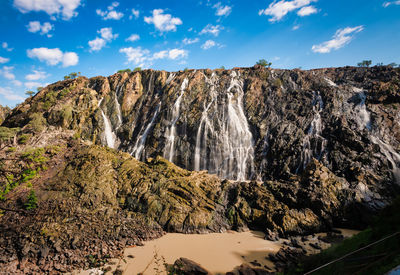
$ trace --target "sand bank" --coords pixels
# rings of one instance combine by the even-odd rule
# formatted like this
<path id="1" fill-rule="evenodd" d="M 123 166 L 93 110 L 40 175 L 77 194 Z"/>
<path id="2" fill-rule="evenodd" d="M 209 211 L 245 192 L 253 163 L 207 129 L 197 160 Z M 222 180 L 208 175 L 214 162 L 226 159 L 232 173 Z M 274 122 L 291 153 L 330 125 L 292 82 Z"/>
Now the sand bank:
<path id="1" fill-rule="evenodd" d="M 145 275 L 150 274 L 157 274 L 157 271 L 165 270 L 164 263 L 173 264 L 177 258 L 184 257 L 193 260 L 214 274 L 225 273 L 244 263 L 248 263 L 256 261 L 263 266 L 273 269 L 273 264 L 268 259 L 268 254 L 277 252 L 281 247 L 280 243 L 264 240 L 264 233 L 253 231 L 241 232 L 241 233 L 229 231 L 225 233 L 195 234 L 190 234 L 169 233 L 158 239 L 146 242 L 144 246 L 126 248 L 124 252 L 124 260 L 114 260 L 115 264 L 111 266 L 114 271 L 118 265 L 118 268 L 124 270 L 124 274 L 136 274 L 141 273 Z M 83 271 L 79 273 L 80 275 L 93 274 L 95 270 L 91 271 Z"/>

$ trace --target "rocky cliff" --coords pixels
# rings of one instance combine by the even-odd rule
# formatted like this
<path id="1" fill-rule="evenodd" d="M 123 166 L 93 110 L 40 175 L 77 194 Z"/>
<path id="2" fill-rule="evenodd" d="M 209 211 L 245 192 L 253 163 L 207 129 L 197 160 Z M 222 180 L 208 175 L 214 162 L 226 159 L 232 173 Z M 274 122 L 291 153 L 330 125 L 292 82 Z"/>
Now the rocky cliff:
<path id="1" fill-rule="evenodd" d="M 6 106 L 7 107 L 4 107 L 0 105 L 0 124 L 4 121 L 7 116 L 11 111 L 11 109 L 10 108 Z"/>
<path id="2" fill-rule="evenodd" d="M 14 109 L 9 119 L 2 124 L 8 127 L 22 127 L 32 121 L 32 116 L 43 116 L 43 121 L 47 124 L 78 131 L 82 138 L 126 152 L 140 160 L 160 155 L 179 166 L 189 170 L 204 170 L 230 180 L 288 180 L 293 176 L 300 175 L 307 165 L 314 158 L 336 175 L 342 178 L 351 186 L 361 190 L 367 200 L 382 188 L 386 189 L 400 181 L 399 163 L 400 137 L 400 87 L 400 70 L 387 67 L 359 68 L 351 67 L 305 71 L 297 70 L 277 70 L 255 67 L 229 70 L 192 70 L 174 73 L 149 70 L 138 72 L 117 74 L 107 77 L 83 78 L 55 83 Z M 375 198 L 375 202 L 385 203 L 383 198 Z"/>
<path id="3" fill-rule="evenodd" d="M 99 259 L 112 254 L 130 238 L 138 241 L 158 236 L 162 230 L 180 232 L 212 232 L 250 227 L 286 236 L 326 230 L 333 226 L 360 227 L 370 219 L 370 214 L 391 202 L 400 191 L 400 70 L 387 67 L 359 68 L 350 67 L 313 70 L 274 70 L 257 66 L 252 68 L 237 68 L 230 70 L 191 70 L 172 73 L 149 70 L 88 79 L 84 77 L 51 84 L 15 108 L 2 125 L 2 167 L 9 168 L 2 171 L 2 208 L 6 210 L 1 219 L 3 257 L 0 262 L 10 264 L 40 258 L 42 248 L 48 249 L 46 257 L 63 247 L 72 251 L 87 248 L 84 239 L 103 243 L 100 247 L 91 247 L 89 253 Z M 63 266 L 83 266 L 83 253 L 77 258 L 63 258 Z M 27 209 L 33 202 L 28 195 L 31 188 L 37 193 L 37 212 Z M 72 245 L 69 236 L 82 231 L 81 238 Z M 22 219 L 30 229 L 26 233 L 17 230 Z M 87 216 L 95 217 L 89 223 L 97 226 L 84 227 Z M 111 229 L 103 228 L 106 220 L 111 224 Z M 53 218 L 39 213 L 55 213 Z M 43 264 L 34 268 L 46 269 Z M 119 228 L 121 222 L 127 226 Z"/>

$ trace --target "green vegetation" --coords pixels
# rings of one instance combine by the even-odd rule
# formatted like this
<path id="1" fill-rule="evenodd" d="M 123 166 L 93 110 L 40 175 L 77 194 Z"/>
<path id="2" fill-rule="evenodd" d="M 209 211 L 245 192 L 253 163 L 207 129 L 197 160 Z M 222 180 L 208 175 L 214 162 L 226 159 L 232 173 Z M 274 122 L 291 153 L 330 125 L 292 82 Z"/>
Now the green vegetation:
<path id="1" fill-rule="evenodd" d="M 143 70 L 140 68 L 142 67 L 137 67 L 135 68 L 134 68 L 133 72 L 134 70 L 134 72 Z"/>
<path id="2" fill-rule="evenodd" d="M 35 94 L 35 92 L 28 90 L 30 91 L 26 91 L 25 94 L 31 97 Z"/>
<path id="3" fill-rule="evenodd" d="M 0 127 L 0 141 L 6 142 L 4 141 L 9 141 L 16 136 L 20 129 L 21 128 L 16 128 Z"/>
<path id="4" fill-rule="evenodd" d="M 383 66 L 387 66 L 393 68 L 399 67 L 400 69 L 400 64 L 398 64 L 394 62 L 388 63 L 390 64 L 384 65 L 384 63 L 382 62 L 377 63 L 375 66 L 379 66 L 377 67 Z"/>
<path id="5" fill-rule="evenodd" d="M 24 203 L 24 208 L 27 210 L 35 209 L 37 206 L 37 202 L 38 200 L 34 190 L 32 189 L 29 194 L 27 198 L 27 200 L 25 204 Z"/>
<path id="6" fill-rule="evenodd" d="M 221 66 L 220 69 L 225 70 L 225 66 Z"/>
<path id="7" fill-rule="evenodd" d="M 46 156 L 46 152 L 50 155 L 56 155 L 57 150 L 50 148 L 43 148 L 29 149 L 22 153 L 17 153 L 11 154 L 6 158 L 0 160 L 0 200 L 5 200 L 8 193 L 21 184 L 26 183 L 27 187 L 32 187 L 31 180 L 35 179 L 39 174 L 40 171 L 47 169 L 46 163 L 50 160 Z M 35 205 L 35 194 L 33 194 L 27 199 L 31 208 Z M 6 161 L 11 161 L 11 164 Z"/>
<path id="8" fill-rule="evenodd" d="M 118 70 L 117 73 L 122 73 L 127 72 L 127 73 L 131 72 L 131 69 L 127 68 L 129 69 Z"/>
<path id="9" fill-rule="evenodd" d="M 43 131 L 44 128 L 46 124 L 46 120 L 41 113 L 35 113 L 30 116 L 30 121 L 28 124 L 28 128 L 34 132 L 36 133 L 39 132 Z"/>
<path id="10" fill-rule="evenodd" d="M 19 144 L 26 144 L 30 138 L 32 136 L 27 134 L 21 134 L 23 135 L 19 136 L 18 141 Z"/>
<path id="11" fill-rule="evenodd" d="M 360 67 L 369 67 L 372 63 L 372 61 L 370 60 L 364 60 L 361 62 L 357 63 L 357 66 Z"/>
<path id="12" fill-rule="evenodd" d="M 272 63 L 267 61 L 264 59 L 260 59 L 256 64 L 264 67 L 269 67 L 267 68 L 271 67 Z"/>
<path id="13" fill-rule="evenodd" d="M 81 73 L 80 72 L 76 73 L 77 72 L 72 72 L 68 75 L 64 76 L 64 80 L 73 79 L 77 78 L 77 77 L 81 76 Z"/>
<path id="14" fill-rule="evenodd" d="M 400 264 L 400 233 L 394 236 L 382 241 L 381 240 L 400 231 L 400 213 L 398 210 L 400 207 L 400 196 L 393 204 L 382 211 L 369 228 L 339 244 L 335 245 L 319 254 L 309 257 L 303 262 L 301 266 L 296 267 L 288 274 L 296 274 L 310 271 L 327 263 L 338 259 L 347 254 L 377 242 L 369 247 L 346 257 L 311 274 L 354 274 L 358 272 L 357 274 L 385 274 L 393 268 Z"/>

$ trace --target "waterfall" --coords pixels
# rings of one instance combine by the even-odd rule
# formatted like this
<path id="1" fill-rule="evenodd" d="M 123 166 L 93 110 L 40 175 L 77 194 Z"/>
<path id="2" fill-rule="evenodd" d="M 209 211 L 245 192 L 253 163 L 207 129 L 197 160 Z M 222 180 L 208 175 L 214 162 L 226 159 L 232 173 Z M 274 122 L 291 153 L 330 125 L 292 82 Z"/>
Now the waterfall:
<path id="1" fill-rule="evenodd" d="M 170 161 L 172 162 L 173 160 L 175 147 L 176 131 L 176 124 L 180 116 L 180 107 L 182 98 L 184 94 L 184 92 L 187 87 L 189 82 L 187 78 L 185 78 L 182 83 L 180 89 L 180 93 L 174 104 L 172 111 L 172 118 L 170 126 L 167 130 L 166 133 L 167 142 L 164 151 L 164 157 Z"/>
<path id="2" fill-rule="evenodd" d="M 231 76 L 231 81 L 222 102 L 217 102 L 216 86 L 218 79 L 214 73 L 212 75 L 210 79 L 206 78 L 206 82 L 210 87 L 210 94 L 211 98 L 209 102 L 205 107 L 201 119 L 196 138 L 195 161 L 195 170 L 206 169 L 211 173 L 215 173 L 224 178 L 239 180 L 243 181 L 250 178 L 254 171 L 254 155 L 253 140 L 243 108 L 243 84 L 236 72 L 232 71 Z"/>
<path id="3" fill-rule="evenodd" d="M 371 131 L 371 125 L 370 114 L 367 109 L 366 106 L 365 102 L 366 100 L 366 96 L 362 89 L 357 88 L 353 87 L 353 91 L 357 93 L 360 99 L 360 104 L 356 105 L 355 110 L 358 115 L 355 117 L 359 130 L 366 128 Z"/>
<path id="4" fill-rule="evenodd" d="M 379 146 L 380 150 L 385 156 L 388 161 L 391 165 L 391 169 L 396 183 L 400 184 L 400 165 L 399 167 L 400 161 L 400 154 L 395 151 L 392 146 L 386 143 L 379 138 L 375 136 L 371 135 L 370 138 L 371 141 Z"/>
<path id="5" fill-rule="evenodd" d="M 319 92 L 315 93 L 314 91 L 313 98 L 312 107 L 314 115 L 313 119 L 309 128 L 307 134 L 303 140 L 303 147 L 301 155 L 301 161 L 299 166 L 296 171 L 297 173 L 304 169 L 313 157 L 319 160 L 321 160 L 325 152 L 327 141 L 322 135 L 322 125 L 321 112 L 323 111 L 324 105 L 322 98 Z"/>
<path id="6" fill-rule="evenodd" d="M 100 106 L 103 100 L 103 98 L 99 101 L 98 106 L 100 109 L 104 123 L 104 133 L 106 140 L 107 146 L 111 148 L 115 148 L 116 136 L 114 132 L 112 131 L 112 127 L 111 123 L 109 119 L 101 108 Z"/>
<path id="7" fill-rule="evenodd" d="M 358 88 L 353 87 L 353 92 L 357 92 L 360 99 L 360 103 L 358 103 L 354 108 L 357 114 L 356 120 L 359 130 L 363 130 L 363 129 L 367 128 L 370 133 L 369 138 L 371 142 L 379 146 L 381 152 L 386 158 L 392 167 L 391 168 L 396 183 L 400 184 L 400 154 L 396 152 L 392 146 L 381 139 L 377 133 L 371 132 L 372 126 L 371 128 L 371 123 L 370 114 L 366 107 L 366 96 L 363 90 Z"/>
<path id="8" fill-rule="evenodd" d="M 217 98 L 216 89 L 216 84 L 218 80 L 214 71 L 209 79 L 204 75 L 206 82 L 209 86 L 209 92 L 211 99 L 209 103 L 204 107 L 196 137 L 195 157 L 194 170 L 198 171 L 207 167 L 205 159 L 203 159 L 203 165 L 201 165 L 201 153 L 202 149 L 201 144 L 203 138 L 203 143 L 206 147 L 207 142 L 207 138 L 208 130 L 214 132 L 211 124 L 208 118 L 208 112 L 211 106 Z M 202 136 L 202 130 L 204 126 L 204 133 Z M 204 106 L 206 103 L 204 101 Z"/>
<path id="9" fill-rule="evenodd" d="M 324 77 L 325 80 L 328 84 L 329 85 L 333 87 L 337 87 L 337 84 L 335 83 L 330 79 L 326 77 Z"/>
<path id="10" fill-rule="evenodd" d="M 145 147 L 146 140 L 149 133 L 154 124 L 156 118 L 160 110 L 161 105 L 161 101 L 156 108 L 156 109 L 152 118 L 150 122 L 146 127 L 142 134 L 138 136 L 138 137 L 132 150 L 131 153 L 136 159 L 140 160 L 140 158 Z"/>
<path id="11" fill-rule="evenodd" d="M 166 85 L 170 84 L 171 82 L 175 77 L 175 73 L 170 73 L 166 81 Z"/>

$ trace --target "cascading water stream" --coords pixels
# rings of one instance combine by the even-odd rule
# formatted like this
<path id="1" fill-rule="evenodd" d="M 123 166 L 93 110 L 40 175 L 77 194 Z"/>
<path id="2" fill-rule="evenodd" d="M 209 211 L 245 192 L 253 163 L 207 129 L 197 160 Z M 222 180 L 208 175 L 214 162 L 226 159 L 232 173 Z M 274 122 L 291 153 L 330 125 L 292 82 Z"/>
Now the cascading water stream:
<path id="1" fill-rule="evenodd" d="M 175 77 L 175 73 L 170 73 L 166 81 L 166 83 L 167 85 L 171 83 L 171 82 Z"/>
<path id="2" fill-rule="evenodd" d="M 322 98 L 319 92 L 315 93 L 314 91 L 312 107 L 314 114 L 313 119 L 309 128 L 307 134 L 303 140 L 303 148 L 301 156 L 301 161 L 299 166 L 296 171 L 296 174 L 302 170 L 304 170 L 313 157 L 319 160 L 321 160 L 326 150 L 327 141 L 322 135 L 322 125 L 321 112 L 323 111 L 324 105 Z"/>
<path id="3" fill-rule="evenodd" d="M 355 106 L 354 109 L 356 111 L 357 117 L 355 118 L 359 129 L 362 130 L 366 128 L 370 133 L 369 139 L 370 137 L 371 142 L 379 146 L 381 152 L 386 158 L 392 167 L 392 172 L 396 183 L 400 184 L 400 154 L 396 152 L 392 146 L 382 140 L 377 133 L 371 132 L 372 127 L 371 123 L 370 114 L 366 107 L 366 96 L 363 90 L 355 87 L 353 89 L 354 92 L 358 93 L 359 98 L 361 102 Z"/>
<path id="4" fill-rule="evenodd" d="M 170 161 L 172 162 L 174 157 L 176 133 L 176 124 L 180 116 L 180 107 L 182 99 L 182 98 L 187 87 L 189 82 L 187 78 L 185 78 L 182 83 L 180 89 L 180 93 L 174 104 L 172 112 L 172 118 L 170 126 L 167 130 L 166 133 L 166 138 L 167 140 L 166 145 L 164 151 L 164 157 Z"/>
<path id="5" fill-rule="evenodd" d="M 207 143 L 207 138 L 208 130 L 212 127 L 208 119 L 208 112 L 211 106 L 217 98 L 216 93 L 216 85 L 217 79 L 215 73 L 213 72 L 210 79 L 209 79 L 204 75 L 206 82 L 209 86 L 209 92 L 211 99 L 209 103 L 204 108 L 197 133 L 196 138 L 195 157 L 194 170 L 198 171 L 207 166 L 203 160 L 203 165 L 201 165 L 201 149 L 202 149 L 201 145 L 202 141 L 205 146 Z M 202 136 L 201 134 L 204 126 L 204 133 Z"/>
<path id="6" fill-rule="evenodd" d="M 324 78 L 327 83 L 332 87 L 337 87 L 339 86 L 330 79 L 326 77 Z"/>
<path id="7" fill-rule="evenodd" d="M 150 122 L 146 127 L 142 134 L 138 136 L 138 137 L 133 148 L 131 152 L 131 155 L 135 157 L 136 159 L 140 160 L 140 158 L 144 149 L 145 149 L 145 145 L 147 137 L 154 124 L 156 118 L 160 110 L 161 105 L 161 101 L 156 108 L 156 109 L 152 118 Z"/>
<path id="8" fill-rule="evenodd" d="M 215 173 L 224 178 L 239 180 L 243 181 L 249 179 L 252 175 L 254 171 L 254 155 L 253 140 L 243 108 L 243 83 L 234 70 L 231 74 L 231 80 L 230 85 L 226 91 L 226 96 L 219 103 L 216 91 L 216 86 L 218 79 L 214 73 L 210 79 L 205 79 L 209 86 L 211 99 L 203 111 L 196 139 L 195 160 L 195 170 L 207 169 L 211 173 Z"/>
<path id="9" fill-rule="evenodd" d="M 115 134 L 112 130 L 112 126 L 110 121 L 109 119 L 101 108 L 102 107 L 100 107 L 103 100 L 103 98 L 99 101 L 98 106 L 101 112 L 104 123 L 104 133 L 106 140 L 107 146 L 111 148 L 115 148 L 116 139 L 116 135 Z"/>
<path id="10" fill-rule="evenodd" d="M 354 86 L 353 91 L 357 93 L 360 99 L 360 103 L 354 107 L 357 114 L 356 119 L 356 120 L 359 130 L 366 128 L 370 131 L 371 129 L 371 123 L 370 114 L 367 109 L 365 104 L 366 100 L 366 96 L 362 89 L 356 88 Z"/>

